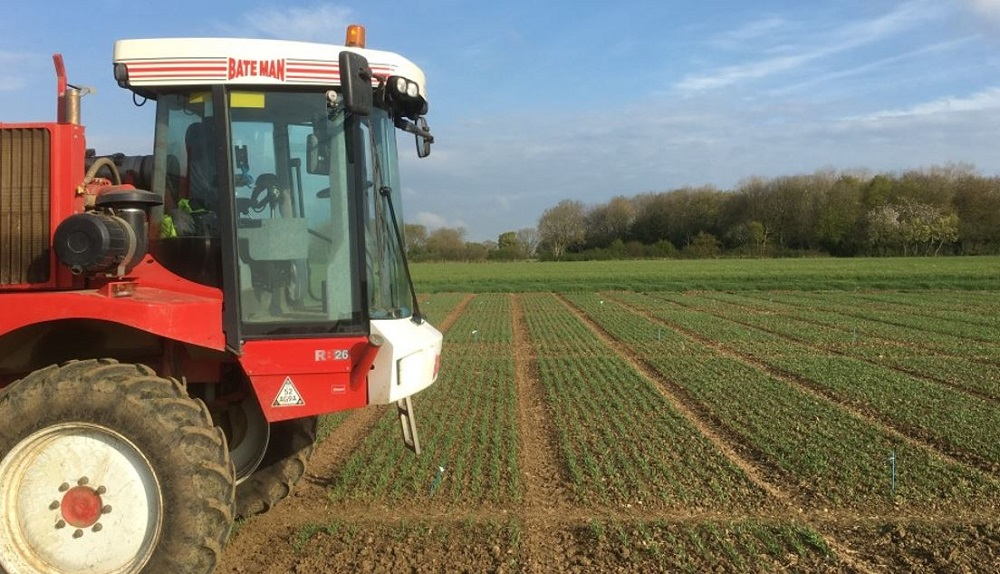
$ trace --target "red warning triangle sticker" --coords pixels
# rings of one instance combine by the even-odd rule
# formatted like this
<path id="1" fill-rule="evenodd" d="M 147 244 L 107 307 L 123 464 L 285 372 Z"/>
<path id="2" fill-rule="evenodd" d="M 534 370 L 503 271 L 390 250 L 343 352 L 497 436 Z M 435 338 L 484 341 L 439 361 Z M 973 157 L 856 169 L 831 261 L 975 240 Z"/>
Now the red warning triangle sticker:
<path id="1" fill-rule="evenodd" d="M 273 402 L 272 407 L 303 406 L 305 402 L 290 377 L 286 377 Z"/>

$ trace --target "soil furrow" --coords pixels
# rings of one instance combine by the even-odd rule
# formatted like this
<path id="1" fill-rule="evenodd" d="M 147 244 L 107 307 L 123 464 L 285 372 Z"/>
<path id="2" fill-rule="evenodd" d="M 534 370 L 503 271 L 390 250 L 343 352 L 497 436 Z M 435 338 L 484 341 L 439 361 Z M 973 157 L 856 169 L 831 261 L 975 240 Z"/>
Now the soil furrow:
<path id="1" fill-rule="evenodd" d="M 550 562 L 554 557 L 553 553 L 545 551 L 544 541 L 553 523 L 561 521 L 574 510 L 568 500 L 566 485 L 568 481 L 557 456 L 555 433 L 544 391 L 537 370 L 537 358 L 527 334 L 527 328 L 524 324 L 524 314 L 518 295 L 512 295 L 511 300 L 515 368 L 516 372 L 517 405 L 520 446 L 519 464 L 525 490 L 521 513 L 525 534 L 521 563 L 524 572 L 551 572 L 554 568 Z"/>

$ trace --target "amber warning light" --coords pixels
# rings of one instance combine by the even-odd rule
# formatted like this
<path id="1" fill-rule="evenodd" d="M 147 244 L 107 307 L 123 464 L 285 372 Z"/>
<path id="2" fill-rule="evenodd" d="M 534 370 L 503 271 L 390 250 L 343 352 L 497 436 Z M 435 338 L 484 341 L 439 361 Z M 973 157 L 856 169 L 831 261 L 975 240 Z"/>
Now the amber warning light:
<path id="1" fill-rule="evenodd" d="M 359 48 L 365 48 L 365 28 L 360 25 L 352 24 L 347 27 L 346 35 L 345 46 Z"/>

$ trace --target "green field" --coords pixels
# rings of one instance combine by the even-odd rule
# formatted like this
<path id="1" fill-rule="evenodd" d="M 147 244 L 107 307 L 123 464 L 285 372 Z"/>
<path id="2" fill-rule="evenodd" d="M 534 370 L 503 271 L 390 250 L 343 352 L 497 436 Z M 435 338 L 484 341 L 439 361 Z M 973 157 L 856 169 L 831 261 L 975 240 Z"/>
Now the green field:
<path id="1" fill-rule="evenodd" d="M 267 571 L 309 570 L 330 554 L 347 556 L 360 539 L 382 560 L 375 567 L 411 570 L 424 563 L 455 571 L 540 572 L 997 571 L 1000 565 L 1000 299 L 997 258 L 846 260 L 825 259 L 414 265 L 425 314 L 446 333 L 442 373 L 435 385 L 415 398 L 425 454 L 416 458 L 403 451 L 393 410 L 385 412 L 326 478 L 319 513 L 297 518 L 287 540 L 291 553 Z M 324 445 L 338 440 L 338 425 L 351 423 L 344 415 L 326 420 Z M 371 563 L 362 557 L 345 563 L 345 571 Z"/>
<path id="2" fill-rule="evenodd" d="M 736 290 L 835 290 L 880 289 L 904 290 L 923 289 L 992 290 L 1000 286 L 1000 257 L 955 257 L 915 258 L 812 258 L 790 259 L 641 260 L 578 262 L 444 263 L 413 263 L 411 268 L 417 288 L 426 293 L 449 292 L 498 292 L 511 293 L 535 291 L 558 292 L 608 290 L 644 291 Z"/>

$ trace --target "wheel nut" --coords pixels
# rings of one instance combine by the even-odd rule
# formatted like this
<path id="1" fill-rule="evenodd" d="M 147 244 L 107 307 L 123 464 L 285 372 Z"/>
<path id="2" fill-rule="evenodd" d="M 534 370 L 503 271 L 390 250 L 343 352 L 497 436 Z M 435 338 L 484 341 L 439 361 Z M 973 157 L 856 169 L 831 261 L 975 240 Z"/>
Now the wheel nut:
<path id="1" fill-rule="evenodd" d="M 60 506 L 60 502 L 58 501 L 52 501 L 54 502 L 50 503 L 49 508 L 51 510 L 55 510 L 59 508 Z"/>
<path id="2" fill-rule="evenodd" d="M 102 507 L 101 512 L 103 514 L 108 514 L 112 512 L 112 508 L 111 505 L 106 505 Z"/>
<path id="3" fill-rule="evenodd" d="M 78 530 L 75 530 L 72 536 L 77 539 L 83 536 L 84 532 L 80 529 L 76 529 Z"/>
<path id="4" fill-rule="evenodd" d="M 64 482 L 60 485 L 58 490 L 61 492 L 65 492 L 69 490 L 70 486 L 69 484 Z"/>
<path id="5" fill-rule="evenodd" d="M 107 491 L 106 487 L 102 485 L 103 486 L 99 486 L 96 490 L 97 495 L 104 495 Z"/>
<path id="6" fill-rule="evenodd" d="M 64 528 L 66 526 L 66 522 L 60 518 L 55 525 L 55 528 L 58 529 Z"/>
<path id="7" fill-rule="evenodd" d="M 89 483 L 89 479 L 86 477 L 81 477 L 76 483 L 80 486 L 85 486 Z"/>
<path id="8" fill-rule="evenodd" d="M 92 528 L 92 531 L 96 533 L 97 532 L 101 531 L 103 527 L 102 526 L 100 523 L 96 523 Z"/>

